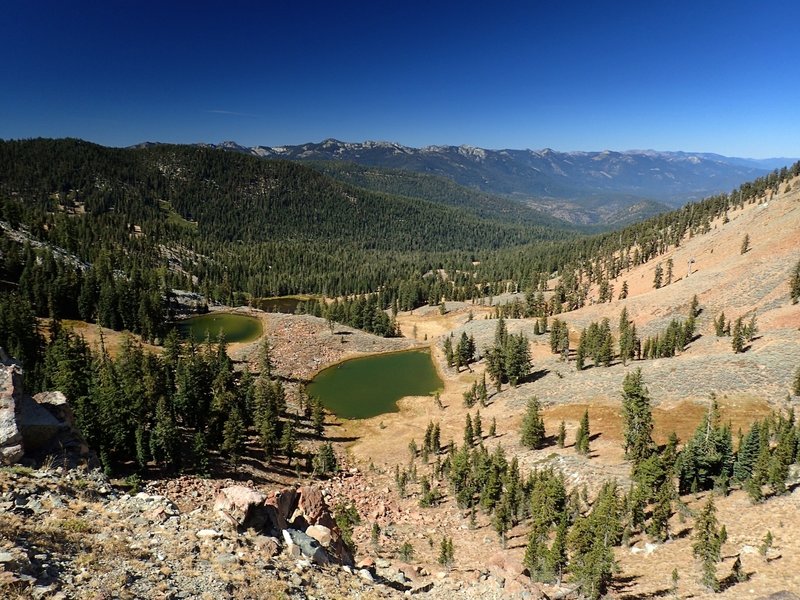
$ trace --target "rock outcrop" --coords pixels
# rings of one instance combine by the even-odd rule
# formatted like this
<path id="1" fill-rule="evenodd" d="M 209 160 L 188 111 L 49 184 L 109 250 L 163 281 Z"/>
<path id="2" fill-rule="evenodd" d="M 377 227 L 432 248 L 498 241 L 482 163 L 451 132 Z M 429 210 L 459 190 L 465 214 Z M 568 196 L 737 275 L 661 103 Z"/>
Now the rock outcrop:
<path id="1" fill-rule="evenodd" d="M 338 563 L 346 565 L 353 565 L 353 557 L 344 543 L 339 529 L 319 488 L 310 486 L 277 490 L 268 495 L 242 485 L 225 487 L 217 494 L 213 509 L 219 517 L 239 531 L 250 530 L 265 534 L 272 539 L 284 539 L 287 552 L 296 552 L 318 564 Z"/>
<path id="2" fill-rule="evenodd" d="M 32 397 L 24 393 L 22 385 L 22 368 L 1 352 L 2 362 L 0 369 L 0 463 L 7 465 L 17 463 L 26 458 L 35 463 L 45 456 L 56 455 L 67 464 L 74 465 L 81 462 L 93 466 L 97 466 L 97 458 L 90 450 L 75 426 L 73 413 L 64 395 L 60 392 L 44 392 Z"/>
<path id="3" fill-rule="evenodd" d="M 24 455 L 22 434 L 17 423 L 17 406 L 19 402 L 21 393 L 21 381 L 22 371 L 18 365 L 4 363 L 0 370 L 0 462 L 7 465 L 17 463 Z"/>

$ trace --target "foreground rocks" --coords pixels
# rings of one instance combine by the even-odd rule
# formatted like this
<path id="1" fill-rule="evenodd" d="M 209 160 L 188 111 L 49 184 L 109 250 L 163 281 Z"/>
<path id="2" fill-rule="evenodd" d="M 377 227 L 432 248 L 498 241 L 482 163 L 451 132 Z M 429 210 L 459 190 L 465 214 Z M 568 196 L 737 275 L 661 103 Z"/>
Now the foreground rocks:
<path id="1" fill-rule="evenodd" d="M 213 489 L 213 481 L 184 479 L 174 488 L 184 490 L 185 496 L 172 498 L 155 491 L 161 485 L 149 485 L 135 494 L 116 487 L 99 470 L 33 469 L 17 466 L 0 468 L 0 598 L 49 598 L 62 600 L 76 598 L 206 599 L 210 600 L 256 598 L 396 598 L 410 596 L 443 599 L 515 597 L 492 579 L 467 579 L 468 573 L 429 573 L 426 569 L 382 558 L 363 560 L 356 568 L 349 553 L 342 555 L 337 544 L 340 534 L 321 490 L 315 486 L 264 491 L 241 485 L 225 486 L 216 492 L 215 502 L 206 502 L 198 494 L 196 508 L 190 508 L 190 499 L 198 489 Z M 276 523 L 257 515 L 273 513 L 290 526 L 274 536 Z"/>

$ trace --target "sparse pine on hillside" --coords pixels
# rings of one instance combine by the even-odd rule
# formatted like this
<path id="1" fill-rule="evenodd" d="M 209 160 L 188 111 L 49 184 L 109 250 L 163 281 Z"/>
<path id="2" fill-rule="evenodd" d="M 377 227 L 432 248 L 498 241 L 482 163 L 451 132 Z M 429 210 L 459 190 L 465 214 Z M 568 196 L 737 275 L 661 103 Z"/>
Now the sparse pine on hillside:
<path id="1" fill-rule="evenodd" d="M 790 294 L 791 300 L 793 304 L 797 304 L 800 299 L 800 261 L 798 261 L 793 270 L 790 279 L 789 283 L 790 289 Z"/>
<path id="2" fill-rule="evenodd" d="M 742 317 L 738 317 L 734 325 L 733 329 L 731 345 L 734 352 L 739 353 L 744 352 L 746 339 L 745 328 Z"/>
<path id="3" fill-rule="evenodd" d="M 521 437 L 521 442 L 526 448 L 533 449 L 537 449 L 543 444 L 545 437 L 545 432 L 544 423 L 540 411 L 539 399 L 535 396 L 528 400 L 526 412 L 522 422 Z"/>
<path id="4" fill-rule="evenodd" d="M 588 455 L 590 450 L 590 426 L 588 410 L 587 408 L 583 415 L 576 433 L 575 448 L 578 453 L 584 455 Z"/>
<path id="5" fill-rule="evenodd" d="M 654 273 L 653 286 L 656 290 L 657 289 L 661 288 L 663 283 L 663 268 L 660 262 L 656 264 Z"/>
<path id="6" fill-rule="evenodd" d="M 749 234 L 745 234 L 745 235 L 742 241 L 740 249 L 740 254 L 746 254 L 750 249 L 750 241 Z"/>
<path id="7" fill-rule="evenodd" d="M 716 397 L 712 396 L 710 406 L 703 420 L 696 429 L 694 434 L 681 451 L 677 464 L 677 471 L 679 482 L 679 492 L 683 494 L 711 489 L 717 484 L 722 485 L 729 480 L 733 473 L 734 455 L 732 438 L 729 426 L 721 424 L 719 406 Z"/>
<path id="8" fill-rule="evenodd" d="M 800 396 L 800 366 L 796 369 L 793 385 L 793 392 L 795 396 Z"/>
<path id="9" fill-rule="evenodd" d="M 622 406 L 624 447 L 626 458 L 632 461 L 635 475 L 641 462 L 648 458 L 653 452 L 655 447 L 652 437 L 653 424 L 651 402 L 646 388 L 642 379 L 641 368 L 629 373 L 624 377 L 622 394 L 623 400 Z"/>
<path id="10" fill-rule="evenodd" d="M 719 590 L 719 582 L 717 578 L 717 564 L 721 559 L 721 548 L 722 542 L 716 512 L 713 495 L 709 495 L 707 502 L 695 521 L 694 530 L 693 555 L 700 561 L 702 572 L 701 583 L 710 590 L 715 592 Z"/>

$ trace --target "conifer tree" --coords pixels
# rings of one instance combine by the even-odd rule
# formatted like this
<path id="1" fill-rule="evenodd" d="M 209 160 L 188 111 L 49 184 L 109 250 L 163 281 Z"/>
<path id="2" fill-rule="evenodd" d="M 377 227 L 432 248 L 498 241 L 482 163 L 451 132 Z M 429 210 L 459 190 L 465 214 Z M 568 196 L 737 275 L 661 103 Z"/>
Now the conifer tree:
<path id="1" fill-rule="evenodd" d="M 315 474 L 318 475 L 324 476 L 337 471 L 338 467 L 336 456 L 331 443 L 329 442 L 324 442 L 312 460 L 312 467 Z"/>
<path id="2" fill-rule="evenodd" d="M 480 410 L 478 410 L 473 421 L 474 438 L 477 444 L 482 443 L 483 438 L 482 421 L 480 413 Z"/>
<path id="3" fill-rule="evenodd" d="M 715 331 L 716 337 L 721 337 L 725 335 L 725 324 L 726 324 L 724 311 L 720 313 L 717 319 L 714 320 Z"/>
<path id="4" fill-rule="evenodd" d="M 742 317 L 738 317 L 733 328 L 732 340 L 731 344 L 734 352 L 739 353 L 744 352 L 745 336 L 743 321 Z"/>
<path id="5" fill-rule="evenodd" d="M 438 559 L 439 564 L 449 570 L 454 565 L 454 548 L 452 539 L 444 536 L 440 544 L 440 549 Z"/>
<path id="6" fill-rule="evenodd" d="M 296 448 L 295 426 L 292 420 L 283 421 L 282 432 L 280 441 L 281 451 L 287 460 L 287 464 L 290 466 L 295 454 Z"/>
<path id="7" fill-rule="evenodd" d="M 274 362 L 272 358 L 272 349 L 268 337 L 265 335 L 260 346 L 258 356 L 258 361 L 259 375 L 268 379 L 271 378 L 274 368 Z"/>
<path id="8" fill-rule="evenodd" d="M 179 462 L 180 454 L 180 439 L 174 416 L 171 411 L 166 397 L 162 396 L 158 401 L 155 416 L 155 424 L 149 439 L 150 453 L 156 462 L 161 463 L 169 470 L 176 468 Z"/>
<path id="9" fill-rule="evenodd" d="M 485 354 L 486 362 L 486 371 L 488 374 L 490 379 L 494 384 L 497 392 L 500 393 L 504 374 L 502 351 L 498 348 L 492 348 L 487 350 Z"/>
<path id="10" fill-rule="evenodd" d="M 757 319 L 756 311 L 754 310 L 752 313 L 747 325 L 744 326 L 744 337 L 747 342 L 752 342 L 755 338 L 756 333 L 758 332 Z"/>
<path id="11" fill-rule="evenodd" d="M 596 600 L 606 593 L 611 580 L 615 565 L 612 547 L 618 543 L 621 535 L 620 510 L 616 484 L 612 482 L 604 485 L 592 507 L 591 514 L 578 518 L 568 537 L 569 545 L 572 550 L 572 559 L 570 563 L 570 570 L 573 574 L 574 579 L 582 584 L 582 592 L 586 597 Z"/>
<path id="12" fill-rule="evenodd" d="M 237 469 L 239 460 L 244 449 L 245 434 L 243 421 L 239 412 L 238 408 L 234 407 L 225 423 L 223 433 L 223 441 L 221 449 L 228 453 L 231 462 Z"/>
<path id="13" fill-rule="evenodd" d="M 208 447 L 204 433 L 198 431 L 194 436 L 191 450 L 193 465 L 198 475 L 207 476 L 210 474 L 208 451 Z"/>
<path id="14" fill-rule="evenodd" d="M 654 443 L 652 439 L 653 422 L 650 398 L 642 380 L 641 369 L 626 374 L 623 383 L 622 402 L 624 447 L 626 457 L 633 462 L 633 470 L 635 475 L 640 463 L 654 451 Z"/>
<path id="15" fill-rule="evenodd" d="M 800 259 L 795 266 L 792 272 L 789 283 L 790 291 L 790 295 L 792 304 L 797 304 L 800 299 Z"/>
<path id="16" fill-rule="evenodd" d="M 546 567 L 547 551 L 546 541 L 549 530 L 549 526 L 541 522 L 534 521 L 530 530 L 523 560 L 523 565 L 527 568 L 531 578 L 534 581 L 547 581 Z"/>
<path id="17" fill-rule="evenodd" d="M 477 398 L 478 402 L 481 407 L 485 407 L 487 403 L 488 396 L 487 392 L 486 379 L 485 373 L 484 373 L 480 382 L 477 387 Z"/>
<path id="18" fill-rule="evenodd" d="M 471 417 L 467 412 L 465 420 L 465 426 L 463 435 L 464 441 L 464 446 L 468 448 L 472 447 L 474 443 L 474 434 L 473 425 Z"/>
<path id="19" fill-rule="evenodd" d="M 540 448 L 545 438 L 545 432 L 543 420 L 540 413 L 540 405 L 537 397 L 535 396 L 528 400 L 526 412 L 522 423 L 521 438 L 521 442 L 526 448 L 533 449 Z"/>
<path id="20" fill-rule="evenodd" d="M 559 448 L 563 448 L 565 444 L 566 437 L 566 433 L 565 422 L 562 420 L 560 423 L 557 438 L 557 444 Z"/>
<path id="21" fill-rule="evenodd" d="M 579 371 L 583 370 L 585 364 L 585 360 L 587 347 L 587 330 L 584 328 L 581 333 L 579 340 L 578 346 L 576 350 L 576 369 Z"/>
<path id="22" fill-rule="evenodd" d="M 555 537 L 547 554 L 546 561 L 546 565 L 547 571 L 553 575 L 556 585 L 560 585 L 563 575 L 568 563 L 567 558 L 567 547 L 568 521 L 566 513 L 562 513 L 560 520 L 556 529 Z"/>
<path id="23" fill-rule="evenodd" d="M 709 589 L 715 592 L 719 590 L 719 582 L 716 575 L 717 564 L 721 559 L 721 543 L 720 531 L 716 515 L 713 495 L 709 495 L 707 502 L 695 521 L 694 530 L 693 555 L 701 562 L 702 574 L 701 583 Z"/>
<path id="24" fill-rule="evenodd" d="M 590 429 L 588 409 L 586 409 L 583 415 L 578 429 L 576 435 L 575 447 L 578 454 L 588 455 L 590 442 Z"/>
<path id="25" fill-rule="evenodd" d="M 444 342 L 444 349 L 445 357 L 448 367 L 452 367 L 455 363 L 454 358 L 454 352 L 451 339 L 448 335 Z"/>
<path id="26" fill-rule="evenodd" d="M 506 535 L 511 526 L 512 511 L 509 505 L 508 493 L 504 493 L 495 507 L 492 524 L 500 539 L 501 547 L 506 548 Z"/>
<path id="27" fill-rule="evenodd" d="M 658 289 L 662 287 L 663 279 L 663 268 L 660 262 L 655 266 L 653 285 L 654 289 Z"/>
<path id="28" fill-rule="evenodd" d="M 314 398 L 311 400 L 312 410 L 312 427 L 316 436 L 318 437 L 322 437 L 324 428 L 325 415 L 321 400 Z"/>
<path id="29" fill-rule="evenodd" d="M 746 253 L 750 250 L 750 241 L 749 234 L 745 234 L 740 249 L 740 254 L 743 254 L 742 255 Z"/>

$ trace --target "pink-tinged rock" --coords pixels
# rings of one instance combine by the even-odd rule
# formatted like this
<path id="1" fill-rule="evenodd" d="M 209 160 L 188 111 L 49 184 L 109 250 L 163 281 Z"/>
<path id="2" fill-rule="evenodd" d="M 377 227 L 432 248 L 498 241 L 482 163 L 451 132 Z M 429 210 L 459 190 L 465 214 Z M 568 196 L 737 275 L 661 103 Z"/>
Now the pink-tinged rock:
<path id="1" fill-rule="evenodd" d="M 297 505 L 297 493 L 294 489 L 286 488 L 272 493 L 265 501 L 265 505 L 273 525 L 279 530 L 286 529 L 289 525 L 292 516 Z"/>
<path id="2" fill-rule="evenodd" d="M 218 493 L 212 509 L 234 527 L 261 529 L 265 524 L 268 517 L 263 509 L 266 498 L 262 493 L 245 486 L 236 485 L 224 488 Z"/>
<path id="3" fill-rule="evenodd" d="M 514 558 L 503 552 L 498 552 L 487 559 L 486 565 L 493 573 L 501 575 L 506 579 L 512 579 L 524 573 L 524 567 L 521 561 Z"/>
<path id="4" fill-rule="evenodd" d="M 373 559 L 368 557 L 361 560 L 357 565 L 357 569 L 374 569 L 375 563 Z"/>
<path id="5" fill-rule="evenodd" d="M 315 524 L 321 515 L 328 512 L 328 508 L 326 503 L 319 488 L 311 486 L 304 486 L 298 489 L 299 496 L 298 503 L 298 509 L 302 512 L 309 523 Z"/>

